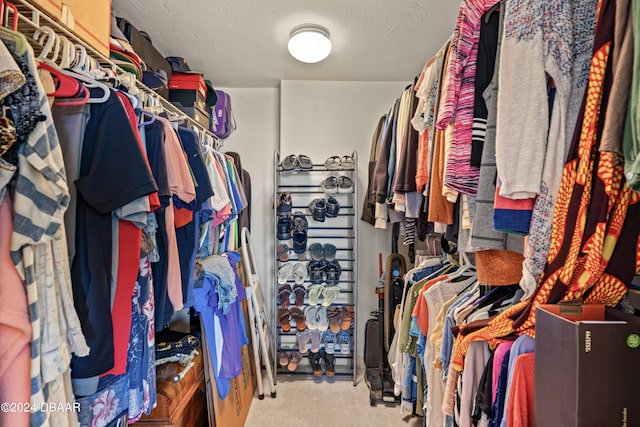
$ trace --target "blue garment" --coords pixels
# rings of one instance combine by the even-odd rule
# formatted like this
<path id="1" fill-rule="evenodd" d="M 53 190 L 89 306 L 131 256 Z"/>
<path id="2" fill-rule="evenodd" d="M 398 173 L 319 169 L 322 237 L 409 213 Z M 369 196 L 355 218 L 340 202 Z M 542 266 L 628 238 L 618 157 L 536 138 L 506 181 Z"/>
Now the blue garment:
<path id="1" fill-rule="evenodd" d="M 132 322 L 128 353 L 127 372 L 129 383 L 129 408 L 128 415 L 130 423 L 137 421 L 143 413 L 149 414 L 156 404 L 156 380 L 155 357 L 155 332 L 153 328 L 154 313 L 153 284 L 149 259 L 146 257 L 141 260 L 139 274 L 134 289 L 132 301 Z"/>
<path id="2" fill-rule="evenodd" d="M 492 414 L 489 420 L 489 427 L 499 427 L 501 423 L 503 414 L 506 406 L 506 392 L 508 377 L 508 372 L 510 355 L 511 349 L 505 355 L 501 365 L 497 388 L 496 397 L 492 410 Z"/>
<path id="3" fill-rule="evenodd" d="M 508 379 L 505 397 L 508 399 L 510 392 L 510 388 L 516 359 L 520 354 L 530 353 L 535 351 L 535 339 L 532 338 L 526 335 L 522 335 L 517 338 L 511 348 L 510 353 L 508 367 Z M 502 427 L 506 427 L 507 409 L 507 405 L 504 405 L 504 409 L 502 419 L 500 425 Z"/>
<path id="4" fill-rule="evenodd" d="M 215 318 L 218 304 L 218 295 L 215 291 L 213 280 L 215 276 L 211 275 L 205 275 L 201 287 L 194 287 L 194 292 L 195 300 L 194 307 L 200 314 L 206 339 L 211 364 L 214 368 L 214 373 L 218 373 L 215 368 L 220 364 L 217 358 L 216 344 L 221 337 L 216 337 L 215 328 Z M 230 389 L 230 383 L 229 378 L 214 375 L 219 396 L 221 399 L 225 399 Z"/>
<path id="5" fill-rule="evenodd" d="M 204 267 L 206 274 L 216 276 L 215 283 L 215 290 L 218 294 L 218 309 L 222 310 L 223 314 L 227 314 L 229 311 L 238 294 L 235 284 L 235 280 L 236 274 L 225 256 L 214 255 L 200 260 L 200 264 Z"/>
<path id="6" fill-rule="evenodd" d="M 440 354 L 439 358 L 443 365 L 442 370 L 442 380 L 446 382 L 454 341 L 454 337 L 451 328 L 457 324 L 453 316 L 455 309 L 468 301 L 472 296 L 473 292 L 467 292 L 460 297 L 448 310 L 445 318 L 441 346 Z"/>

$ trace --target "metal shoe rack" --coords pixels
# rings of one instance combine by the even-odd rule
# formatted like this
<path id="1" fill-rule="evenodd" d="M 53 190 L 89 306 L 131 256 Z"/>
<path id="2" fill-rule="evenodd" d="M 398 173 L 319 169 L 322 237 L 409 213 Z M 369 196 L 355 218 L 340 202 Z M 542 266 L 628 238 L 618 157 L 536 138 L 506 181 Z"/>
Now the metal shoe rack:
<path id="1" fill-rule="evenodd" d="M 274 357 L 274 373 L 311 376 L 313 372 L 308 357 L 310 352 L 306 353 L 295 371 L 291 372 L 285 367 L 280 366 L 278 360 L 281 351 L 298 351 L 297 332 L 294 321 L 291 322 L 291 331 L 283 332 L 278 319 L 278 312 L 281 307 L 278 292 L 280 285 L 277 279 L 279 269 L 284 263 L 278 259 L 277 246 L 283 243 L 292 248 L 292 240 L 278 240 L 277 233 L 278 216 L 275 208 L 279 194 L 283 192 L 290 193 L 292 204 L 292 215 L 298 211 L 303 213 L 308 222 L 307 248 L 313 243 L 331 243 L 337 247 L 336 259 L 341 267 L 339 285 L 341 289 L 338 297 L 330 306 L 352 306 L 354 310 L 354 318 L 349 330 L 350 340 L 350 354 L 342 354 L 336 344 L 335 359 L 335 377 L 352 377 L 353 384 L 356 385 L 357 360 L 356 354 L 357 344 L 357 321 L 359 313 L 357 307 L 357 218 L 357 152 L 350 153 L 354 161 L 355 168 L 333 170 L 326 167 L 324 163 L 313 163 L 312 169 L 287 171 L 282 169 L 280 152 L 275 152 L 274 176 L 274 235 L 273 314 L 274 318 L 273 339 L 275 352 Z M 321 186 L 322 182 L 330 176 L 348 176 L 353 182 L 353 191 L 348 193 L 330 193 L 341 204 L 337 218 L 326 218 L 324 222 L 315 221 L 309 209 L 309 205 L 314 199 L 327 197 Z M 290 250 L 288 264 L 300 262 L 307 266 L 310 259 L 307 253 L 299 255 Z M 308 276 L 303 283 L 307 289 L 311 283 Z M 304 302 L 303 311 L 308 305 L 308 294 Z M 287 283 L 293 287 L 295 283 L 292 277 Z M 292 294 L 291 300 L 294 307 Z"/>

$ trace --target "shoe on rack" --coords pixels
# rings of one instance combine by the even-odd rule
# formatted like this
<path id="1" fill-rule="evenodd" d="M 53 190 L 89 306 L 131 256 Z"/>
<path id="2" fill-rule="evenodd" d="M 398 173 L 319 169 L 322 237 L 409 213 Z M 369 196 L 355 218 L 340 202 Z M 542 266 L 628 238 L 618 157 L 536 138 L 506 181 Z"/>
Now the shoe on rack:
<path id="1" fill-rule="evenodd" d="M 289 255 L 290 249 L 287 244 L 279 244 L 277 248 L 277 256 L 279 261 L 283 262 L 287 262 L 289 259 Z"/>
<path id="2" fill-rule="evenodd" d="M 313 219 L 319 222 L 324 222 L 325 220 L 327 210 L 326 203 L 325 199 L 314 199 L 309 205 L 309 210 L 311 213 Z"/>
<path id="3" fill-rule="evenodd" d="M 334 262 L 335 260 L 335 256 L 337 251 L 336 247 L 332 244 L 324 244 L 322 248 L 322 252 L 324 256 L 324 260 L 328 262 Z"/>
<path id="4" fill-rule="evenodd" d="M 281 161 L 280 165 L 283 171 L 290 171 L 295 170 L 298 166 L 298 158 L 294 155 L 288 155 Z"/>
<path id="5" fill-rule="evenodd" d="M 335 347 L 337 343 L 337 338 L 335 333 L 330 330 L 328 330 L 323 333 L 322 337 L 322 341 L 324 345 L 325 350 L 327 354 L 334 354 L 335 350 Z"/>
<path id="6" fill-rule="evenodd" d="M 329 170 L 339 170 L 341 166 L 340 157 L 341 156 L 332 156 L 328 158 L 327 158 L 325 162 L 325 167 Z"/>
<path id="7" fill-rule="evenodd" d="M 341 267 L 337 261 L 334 260 L 326 263 L 325 267 L 326 283 L 330 285 L 337 285 L 340 283 Z"/>
<path id="8" fill-rule="evenodd" d="M 313 164 L 310 158 L 311 157 L 305 156 L 307 155 L 300 154 L 297 158 L 299 170 L 312 170 L 313 168 Z"/>
<path id="9" fill-rule="evenodd" d="M 328 196 L 326 200 L 326 217 L 331 218 L 337 217 L 340 209 L 340 205 L 338 201 L 332 196 Z"/>
<path id="10" fill-rule="evenodd" d="M 329 176 L 321 183 L 321 187 L 325 194 L 334 194 L 338 192 L 338 180 L 339 179 L 334 176 Z"/>
<path id="11" fill-rule="evenodd" d="M 327 308 L 327 316 L 329 324 L 329 329 L 332 333 L 337 334 L 341 329 L 341 325 L 343 314 L 342 307 L 338 306 L 331 306 Z"/>
<path id="12" fill-rule="evenodd" d="M 309 349 L 309 347 L 311 343 L 311 332 L 309 331 L 301 331 L 303 332 L 298 332 L 297 337 L 298 351 L 303 354 L 307 353 Z"/>
<path id="13" fill-rule="evenodd" d="M 292 292 L 291 286 L 287 284 L 281 285 L 278 291 L 278 295 L 280 300 L 280 306 L 285 309 L 290 307 L 290 296 Z"/>
<path id="14" fill-rule="evenodd" d="M 302 284 L 296 284 L 293 288 L 293 292 L 295 297 L 295 300 L 294 304 L 296 307 L 300 307 L 304 306 L 304 299 L 307 293 L 307 291 L 306 287 Z"/>
<path id="15" fill-rule="evenodd" d="M 323 300 L 321 305 L 325 307 L 329 306 L 337 299 L 339 295 L 341 290 L 339 285 L 325 285 L 322 291 Z"/>
<path id="16" fill-rule="evenodd" d="M 291 218 L 287 217 L 279 217 L 277 224 L 277 240 L 289 240 L 291 237 L 292 226 L 292 222 Z"/>
<path id="17" fill-rule="evenodd" d="M 316 331 L 310 331 L 311 335 L 311 344 L 310 351 L 313 353 L 317 353 L 320 349 L 321 338 L 321 334 L 319 331 L 315 330 Z"/>
<path id="18" fill-rule="evenodd" d="M 355 314 L 354 313 L 354 308 L 351 306 L 343 306 L 342 309 L 342 319 L 340 324 L 340 328 L 343 330 L 347 330 L 351 328 L 352 322 L 354 319 Z"/>
<path id="19" fill-rule="evenodd" d="M 311 366 L 313 371 L 313 375 L 318 377 L 322 375 L 323 374 L 320 362 L 321 362 L 321 359 L 318 353 L 310 353 L 308 357 Z"/>
<path id="20" fill-rule="evenodd" d="M 291 319 L 295 322 L 296 329 L 299 331 L 303 331 L 307 328 L 305 315 L 301 309 L 297 307 L 290 307 L 289 310 Z"/>
<path id="21" fill-rule="evenodd" d="M 344 155 L 340 160 L 340 168 L 343 170 L 351 170 L 355 168 L 355 162 L 353 157 L 348 155 Z"/>
<path id="22" fill-rule="evenodd" d="M 322 284 L 313 284 L 308 287 L 308 304 L 312 306 L 314 306 L 318 304 L 319 303 L 319 299 L 322 294 L 324 287 Z"/>
<path id="23" fill-rule="evenodd" d="M 307 249 L 307 241 L 308 223 L 303 213 L 298 211 L 294 215 L 292 221 L 292 226 L 293 248 L 294 252 L 299 255 L 304 254 Z"/>
<path id="24" fill-rule="evenodd" d="M 316 309 L 316 323 L 317 329 L 318 331 L 323 332 L 327 330 L 329 325 L 327 315 L 327 308 L 321 306 Z"/>
<path id="25" fill-rule="evenodd" d="M 288 192 L 282 192 L 278 194 L 276 211 L 278 216 L 288 216 L 291 214 L 292 206 L 291 194 Z"/>
<path id="26" fill-rule="evenodd" d="M 286 351 L 280 351 L 279 354 L 279 365 L 282 367 L 287 367 L 290 362 L 291 358 L 291 353 L 292 352 L 284 350 Z"/>
<path id="27" fill-rule="evenodd" d="M 325 371 L 326 375 L 330 377 L 335 376 L 335 356 L 325 351 L 321 351 L 319 354 L 324 361 L 325 363 Z"/>
<path id="28" fill-rule="evenodd" d="M 353 182 L 350 177 L 344 176 L 340 176 L 337 180 L 337 192 L 340 193 L 349 193 L 353 192 L 354 188 L 353 186 Z"/>
<path id="29" fill-rule="evenodd" d="M 284 263 L 279 269 L 277 275 L 278 283 L 282 285 L 286 283 L 292 276 L 294 267 L 293 264 L 289 263 Z"/>
<path id="30" fill-rule="evenodd" d="M 316 330 L 318 329 L 317 318 L 317 307 L 315 306 L 307 306 L 304 310 L 304 315 L 306 316 L 306 320 L 307 326 L 310 331 Z"/>
<path id="31" fill-rule="evenodd" d="M 303 263 L 299 262 L 294 265 L 292 273 L 294 279 L 296 284 L 299 285 L 303 284 L 308 275 L 306 266 Z"/>
<path id="32" fill-rule="evenodd" d="M 350 342 L 351 338 L 349 332 L 344 330 L 342 330 L 337 334 L 337 338 L 340 349 L 341 354 L 349 354 L 350 352 Z"/>
<path id="33" fill-rule="evenodd" d="M 278 312 L 278 319 L 283 332 L 290 332 L 291 328 L 291 318 L 289 310 L 285 308 L 281 308 Z"/>
<path id="34" fill-rule="evenodd" d="M 309 275 L 309 279 L 312 284 L 322 284 L 325 279 L 325 261 L 311 261 L 307 267 Z"/>
<path id="35" fill-rule="evenodd" d="M 287 367 L 290 372 L 294 372 L 297 368 L 300 362 L 303 358 L 304 356 L 299 352 L 295 351 L 290 353 L 290 359 Z"/>
<path id="36" fill-rule="evenodd" d="M 322 261 L 323 259 L 323 246 L 319 243 L 312 243 L 309 247 L 309 252 L 312 261 Z"/>

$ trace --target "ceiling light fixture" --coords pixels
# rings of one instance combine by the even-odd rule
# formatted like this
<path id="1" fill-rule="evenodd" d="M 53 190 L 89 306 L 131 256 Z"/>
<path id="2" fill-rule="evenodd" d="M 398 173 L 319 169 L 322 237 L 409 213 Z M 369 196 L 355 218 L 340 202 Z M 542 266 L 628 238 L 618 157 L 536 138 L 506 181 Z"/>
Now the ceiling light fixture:
<path id="1" fill-rule="evenodd" d="M 305 63 L 316 63 L 321 61 L 327 57 L 331 51 L 332 47 L 330 39 L 329 31 L 325 28 L 321 26 L 313 24 L 305 24 L 294 27 L 291 31 L 288 45 L 288 49 L 291 55 L 298 60 Z"/>

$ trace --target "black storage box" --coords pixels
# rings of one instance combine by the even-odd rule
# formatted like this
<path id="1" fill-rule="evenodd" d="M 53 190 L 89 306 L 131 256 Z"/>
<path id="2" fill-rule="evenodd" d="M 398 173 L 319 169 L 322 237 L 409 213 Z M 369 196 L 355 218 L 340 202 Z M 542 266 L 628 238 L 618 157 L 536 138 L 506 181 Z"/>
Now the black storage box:
<path id="1" fill-rule="evenodd" d="M 175 105 L 179 108 L 186 107 L 196 107 L 206 112 L 207 108 L 206 101 L 199 91 L 195 90 L 171 89 L 169 91 L 169 101 Z"/>
<path id="2" fill-rule="evenodd" d="M 196 107 L 183 106 L 183 107 L 176 105 L 177 107 L 187 115 L 192 118 L 206 129 L 209 129 L 210 117 L 211 113 L 210 110 L 210 106 L 205 109 L 200 109 Z"/>
<path id="3" fill-rule="evenodd" d="M 542 427 L 625 427 L 640 426 L 640 337 L 640 318 L 602 305 L 588 305 L 564 307 L 560 305 L 540 305 L 536 310 L 535 387 L 534 399 L 535 413 L 535 425 Z"/>

